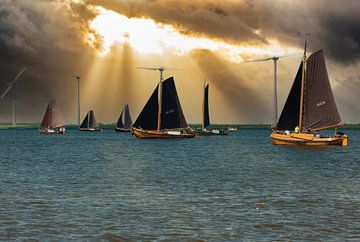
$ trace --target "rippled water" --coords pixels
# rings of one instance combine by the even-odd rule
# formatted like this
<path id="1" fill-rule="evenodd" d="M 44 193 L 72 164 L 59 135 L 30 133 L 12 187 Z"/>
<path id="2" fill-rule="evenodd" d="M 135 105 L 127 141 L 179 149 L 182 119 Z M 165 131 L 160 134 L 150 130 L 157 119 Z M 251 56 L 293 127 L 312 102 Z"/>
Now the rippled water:
<path id="1" fill-rule="evenodd" d="M 0 130 L 0 240 L 17 239 L 59 240 L 160 241 L 187 241 L 292 240 L 323 240 L 327 241 L 360 240 L 360 130 L 347 130 L 350 137 L 349 147 L 312 148 L 272 146 L 269 142 L 269 130 L 241 130 L 227 137 L 207 137 L 183 140 L 139 140 L 130 135 L 107 130 L 101 133 L 83 133 L 70 129 L 65 136 L 40 136 L 36 130 Z"/>

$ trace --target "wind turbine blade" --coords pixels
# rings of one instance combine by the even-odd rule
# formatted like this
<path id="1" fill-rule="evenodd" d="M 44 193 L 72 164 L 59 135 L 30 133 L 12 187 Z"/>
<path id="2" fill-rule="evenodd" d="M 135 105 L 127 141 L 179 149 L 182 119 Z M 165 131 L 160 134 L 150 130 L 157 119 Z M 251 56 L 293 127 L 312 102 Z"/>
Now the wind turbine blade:
<path id="1" fill-rule="evenodd" d="M 12 85 L 9 85 L 8 87 L 4 92 L 1 97 L 2 98 L 6 97 L 5 96 L 12 87 Z"/>
<path id="2" fill-rule="evenodd" d="M 182 70 L 184 69 L 174 68 L 164 68 L 164 70 Z"/>
<path id="3" fill-rule="evenodd" d="M 26 69 L 27 68 L 23 68 L 17 75 L 11 83 L 15 83 L 15 82 L 22 74 Z"/>
<path id="4" fill-rule="evenodd" d="M 268 58 L 254 59 L 244 60 L 244 62 L 261 62 L 270 60 L 274 57 L 270 57 Z"/>
<path id="5" fill-rule="evenodd" d="M 287 55 L 279 56 L 277 57 L 279 58 L 283 58 L 295 56 L 299 56 L 303 54 L 304 53 L 296 53 Z"/>
<path id="6" fill-rule="evenodd" d="M 141 67 L 137 67 L 137 69 L 151 70 L 158 70 L 161 68 L 155 68 Z"/>

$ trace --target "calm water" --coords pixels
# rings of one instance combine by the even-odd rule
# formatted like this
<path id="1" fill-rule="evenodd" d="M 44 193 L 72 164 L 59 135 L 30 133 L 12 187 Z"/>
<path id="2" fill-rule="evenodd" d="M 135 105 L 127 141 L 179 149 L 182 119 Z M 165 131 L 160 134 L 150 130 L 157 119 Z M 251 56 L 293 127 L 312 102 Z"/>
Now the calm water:
<path id="1" fill-rule="evenodd" d="M 207 137 L 184 140 L 139 140 L 128 134 L 116 133 L 109 129 L 101 133 L 81 133 L 76 130 L 69 130 L 65 136 L 40 136 L 36 130 L 0 130 L 0 240 L 17 239 L 62 240 L 157 241 L 228 241 L 251 240 L 261 241 L 280 240 L 322 240 L 329 241 L 360 240 L 360 130 L 347 130 L 350 137 L 349 147 L 311 148 L 273 146 L 268 141 L 269 130 L 240 130 L 228 137 Z"/>

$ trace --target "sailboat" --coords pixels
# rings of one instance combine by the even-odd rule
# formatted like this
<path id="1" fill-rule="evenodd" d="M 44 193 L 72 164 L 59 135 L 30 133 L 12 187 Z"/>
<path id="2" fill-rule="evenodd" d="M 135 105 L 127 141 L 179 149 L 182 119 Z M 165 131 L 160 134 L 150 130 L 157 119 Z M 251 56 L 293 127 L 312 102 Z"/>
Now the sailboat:
<path id="1" fill-rule="evenodd" d="M 164 138 L 168 139 L 175 138 L 193 138 L 195 135 L 188 126 L 183 113 L 177 93 L 173 77 L 169 78 L 162 82 L 162 75 L 161 75 L 159 84 L 158 84 L 138 117 L 133 126 L 133 134 L 138 138 Z"/>
<path id="2" fill-rule="evenodd" d="M 40 134 L 64 134 L 65 132 L 65 123 L 62 115 L 60 109 L 55 100 L 53 100 L 48 104 L 39 129 Z"/>
<path id="3" fill-rule="evenodd" d="M 102 129 L 100 129 L 95 117 L 94 112 L 93 110 L 90 110 L 85 117 L 80 127 L 80 131 L 102 131 Z"/>
<path id="4" fill-rule="evenodd" d="M 194 130 L 197 135 L 204 136 L 210 136 L 227 135 L 229 134 L 228 130 L 224 129 L 206 129 L 208 128 L 210 124 L 209 107 L 208 100 L 209 88 L 209 84 L 206 84 L 204 81 L 204 94 L 203 98 L 202 115 L 202 125 L 201 129 L 196 129 Z"/>
<path id="5" fill-rule="evenodd" d="M 306 55 L 306 40 L 304 55 L 288 97 L 277 124 L 270 137 L 272 144 L 279 145 L 316 145 L 320 146 L 335 145 L 347 146 L 349 137 L 342 132 L 336 132 L 337 127 L 343 126 L 340 117 L 331 88 L 326 68 L 323 50 L 319 50 L 313 53 L 307 58 Z M 314 132 L 331 128 L 335 128 L 335 135 L 331 136 L 327 136 Z"/>
<path id="6" fill-rule="evenodd" d="M 128 104 L 127 103 L 121 113 L 117 123 L 117 127 L 115 127 L 115 131 L 118 132 L 130 132 L 132 131 L 131 126 L 132 128 L 132 121 L 130 113 Z M 123 120 L 124 119 L 124 123 Z M 124 118 L 123 117 L 124 115 Z"/>

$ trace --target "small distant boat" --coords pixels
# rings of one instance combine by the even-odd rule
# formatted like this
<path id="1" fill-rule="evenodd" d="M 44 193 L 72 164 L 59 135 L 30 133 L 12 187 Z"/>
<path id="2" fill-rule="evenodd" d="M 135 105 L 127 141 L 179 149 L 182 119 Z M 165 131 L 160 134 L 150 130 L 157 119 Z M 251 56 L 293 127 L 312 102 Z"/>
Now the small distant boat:
<path id="1" fill-rule="evenodd" d="M 121 113 L 117 123 L 117 127 L 115 127 L 115 131 L 118 132 L 131 132 L 132 130 L 132 121 L 130 113 L 128 104 L 127 103 Z M 124 119 L 124 123 L 123 120 L 123 118 Z M 124 115 L 124 118 L 123 117 Z"/>
<path id="2" fill-rule="evenodd" d="M 202 118 L 202 125 L 201 129 L 196 129 L 193 131 L 197 134 L 195 135 L 204 136 L 219 136 L 228 135 L 229 133 L 228 129 L 207 129 L 207 126 L 208 128 L 210 124 L 209 107 L 208 100 L 209 88 L 209 84 L 205 84 L 204 82 L 204 94 L 203 99 Z"/>
<path id="3" fill-rule="evenodd" d="M 326 68 L 323 50 L 319 50 L 313 53 L 306 59 L 306 40 L 304 55 L 288 97 L 280 117 L 276 126 L 270 137 L 272 144 L 279 145 L 315 145 L 319 146 L 338 145 L 347 146 L 348 142 L 348 136 L 341 132 L 335 132 L 335 136 L 327 136 L 313 133 L 316 131 L 340 127 L 342 124 L 340 117 L 331 88 Z"/>
<path id="4" fill-rule="evenodd" d="M 40 134 L 64 134 L 65 132 L 65 122 L 60 110 L 60 109 L 55 100 L 52 100 L 47 106 L 47 108 L 41 123 L 40 128 L 39 130 Z"/>
<path id="5" fill-rule="evenodd" d="M 236 132 L 238 129 L 235 127 L 229 127 L 228 129 L 229 133 Z"/>
<path id="6" fill-rule="evenodd" d="M 94 111 L 92 110 L 90 110 L 85 117 L 81 125 L 79 130 L 82 131 L 102 131 L 102 129 L 100 129 L 98 124 L 95 118 Z"/>
<path id="7" fill-rule="evenodd" d="M 159 84 L 157 86 L 135 122 L 132 129 L 134 134 L 137 138 L 156 139 L 189 138 L 193 138 L 195 135 L 188 126 L 183 113 L 177 93 L 173 77 L 169 78 L 162 82 L 162 75 L 161 75 Z"/>

